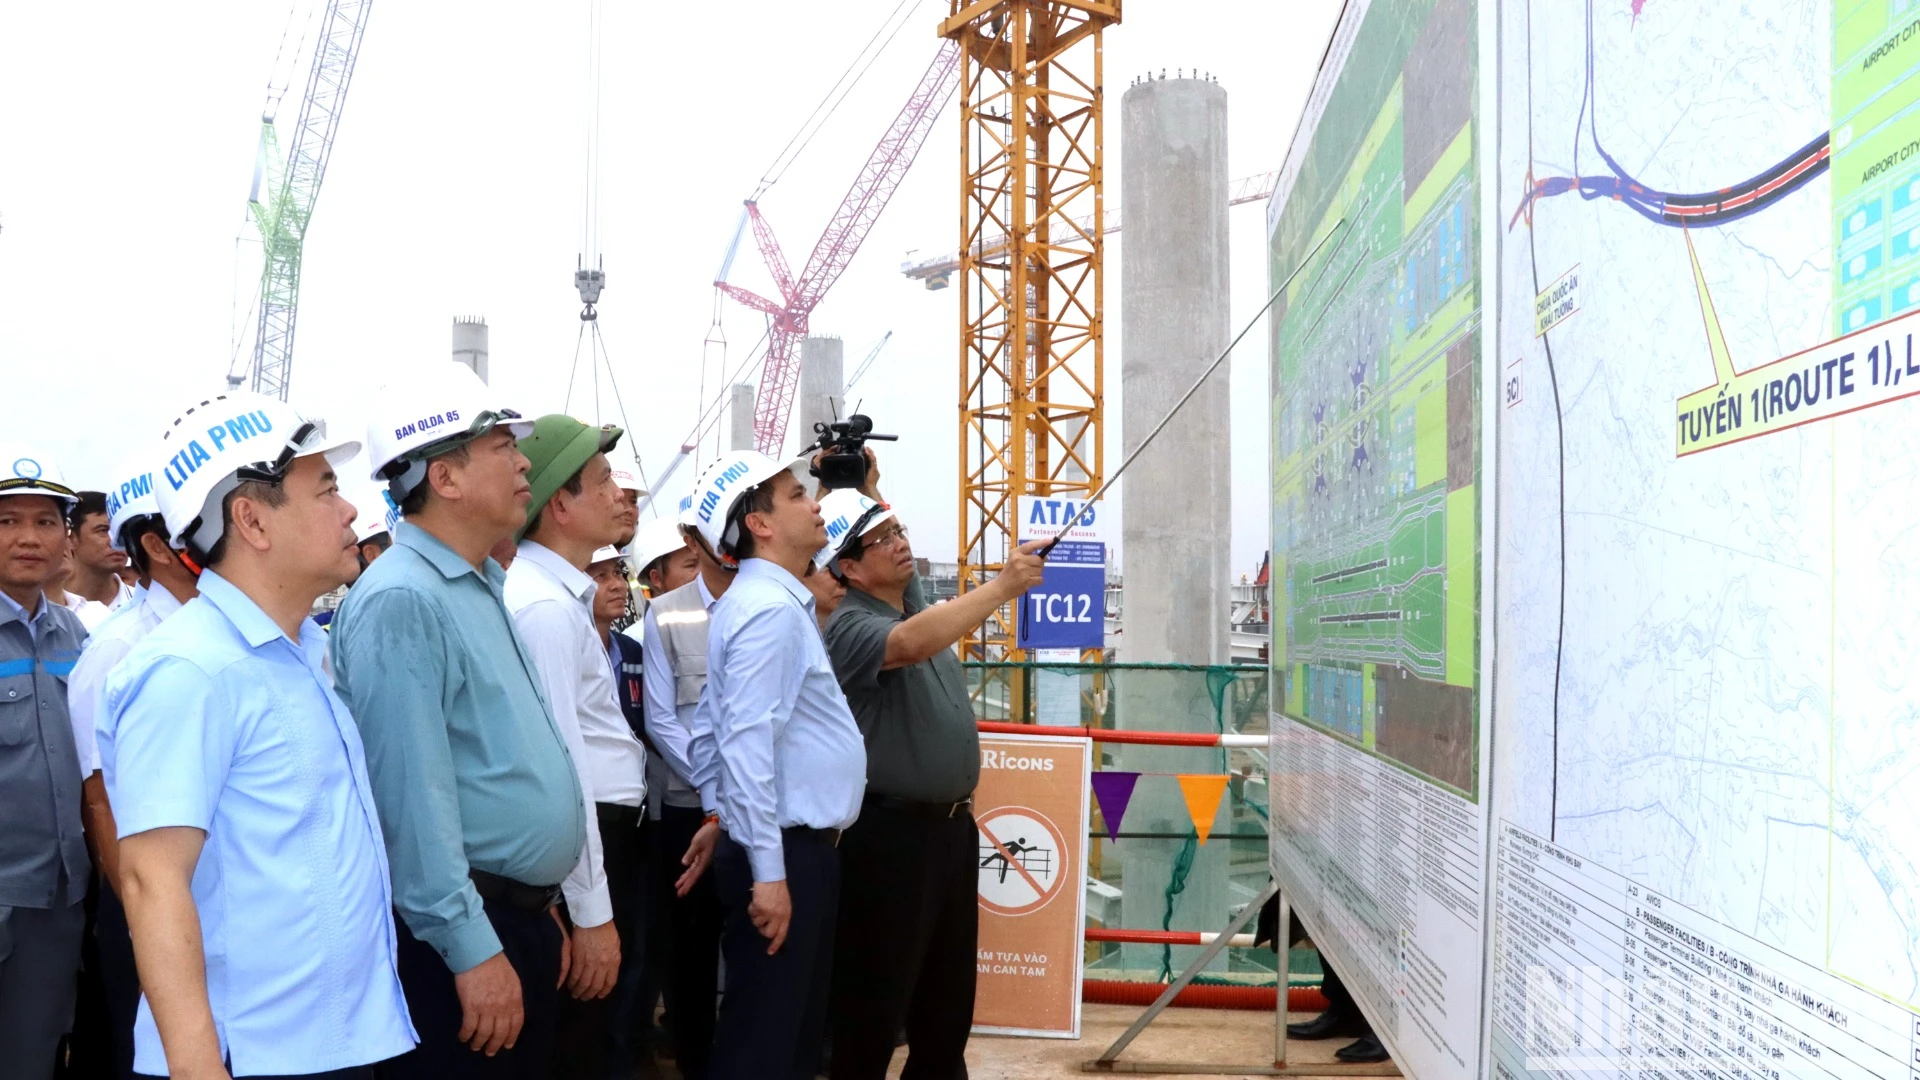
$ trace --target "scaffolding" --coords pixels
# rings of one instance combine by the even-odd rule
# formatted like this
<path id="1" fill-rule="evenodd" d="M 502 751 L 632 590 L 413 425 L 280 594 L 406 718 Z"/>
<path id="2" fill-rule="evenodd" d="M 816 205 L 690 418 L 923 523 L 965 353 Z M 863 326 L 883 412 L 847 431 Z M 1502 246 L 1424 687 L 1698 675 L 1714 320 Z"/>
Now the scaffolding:
<path id="1" fill-rule="evenodd" d="M 940 34 L 962 46 L 961 91 L 960 388 L 959 590 L 975 589 L 998 572 L 1016 533 L 1015 509 L 1019 496 L 1087 497 L 1101 485 L 1103 470 L 1103 237 L 1097 226 L 1103 215 L 1102 31 L 1121 20 L 1121 0 L 952 0 Z M 1009 605 L 961 643 L 963 659 L 1017 659 L 1014 609 Z"/>

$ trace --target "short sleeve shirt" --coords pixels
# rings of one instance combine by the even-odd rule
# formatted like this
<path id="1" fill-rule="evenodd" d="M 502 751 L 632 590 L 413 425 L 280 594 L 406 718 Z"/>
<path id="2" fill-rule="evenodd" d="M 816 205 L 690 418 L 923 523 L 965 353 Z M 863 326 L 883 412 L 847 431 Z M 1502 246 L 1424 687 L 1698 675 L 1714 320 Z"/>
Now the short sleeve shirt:
<path id="1" fill-rule="evenodd" d="M 955 653 L 947 648 L 926 661 L 882 671 L 888 636 L 895 626 L 925 608 L 917 578 L 906 591 L 906 611 L 852 587 L 824 629 L 827 648 L 848 703 L 867 746 L 869 793 L 928 802 L 956 801 L 969 797 L 978 783 L 979 738 L 963 670 Z"/>

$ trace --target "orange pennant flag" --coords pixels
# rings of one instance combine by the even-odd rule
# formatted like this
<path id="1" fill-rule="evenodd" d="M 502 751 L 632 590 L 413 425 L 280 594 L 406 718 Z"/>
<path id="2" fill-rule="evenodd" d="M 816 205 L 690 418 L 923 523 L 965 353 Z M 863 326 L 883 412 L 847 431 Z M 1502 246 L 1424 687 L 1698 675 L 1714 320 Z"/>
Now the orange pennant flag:
<path id="1" fill-rule="evenodd" d="M 1201 845 L 1207 843 L 1219 805 L 1230 777 L 1222 774 L 1180 774 L 1178 779 Z"/>

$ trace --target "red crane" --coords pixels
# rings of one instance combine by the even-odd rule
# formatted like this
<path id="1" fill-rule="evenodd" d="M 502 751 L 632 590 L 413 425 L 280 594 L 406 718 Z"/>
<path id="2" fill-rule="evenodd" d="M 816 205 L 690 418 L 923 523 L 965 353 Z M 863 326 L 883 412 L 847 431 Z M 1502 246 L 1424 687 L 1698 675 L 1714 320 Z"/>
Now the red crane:
<path id="1" fill-rule="evenodd" d="M 794 275 L 770 226 L 752 198 L 745 203 L 757 245 L 781 297 L 777 302 L 725 281 L 726 267 L 715 286 L 741 303 L 768 316 L 770 323 L 764 362 L 755 408 L 754 435 L 756 450 L 774 457 L 780 454 L 799 378 L 798 343 L 809 331 L 809 316 L 851 261 L 919 152 L 940 110 L 956 88 L 960 49 L 954 41 L 946 40 L 911 95 L 871 153 L 815 245 L 799 276 Z"/>

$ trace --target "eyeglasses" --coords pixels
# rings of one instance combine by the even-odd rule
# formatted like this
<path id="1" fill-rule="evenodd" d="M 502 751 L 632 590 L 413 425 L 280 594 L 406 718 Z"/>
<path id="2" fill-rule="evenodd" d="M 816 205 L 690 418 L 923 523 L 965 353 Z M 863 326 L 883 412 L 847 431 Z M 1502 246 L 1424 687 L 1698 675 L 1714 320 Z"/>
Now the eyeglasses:
<path id="1" fill-rule="evenodd" d="M 876 535 L 862 537 L 862 548 L 873 548 L 906 542 L 908 533 L 904 525 L 896 523 L 892 526 L 881 531 Z"/>

